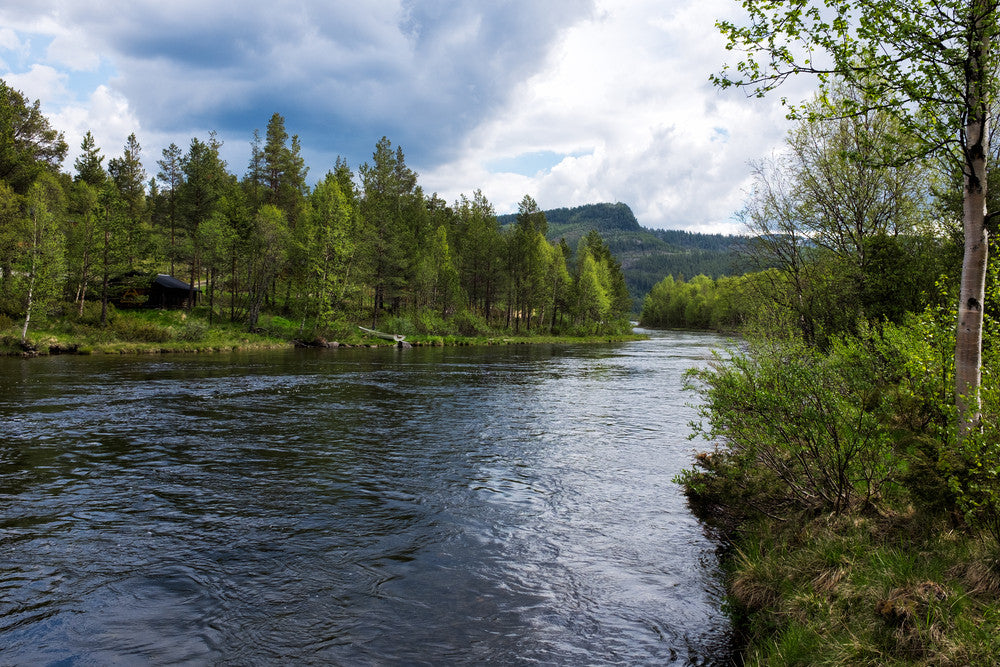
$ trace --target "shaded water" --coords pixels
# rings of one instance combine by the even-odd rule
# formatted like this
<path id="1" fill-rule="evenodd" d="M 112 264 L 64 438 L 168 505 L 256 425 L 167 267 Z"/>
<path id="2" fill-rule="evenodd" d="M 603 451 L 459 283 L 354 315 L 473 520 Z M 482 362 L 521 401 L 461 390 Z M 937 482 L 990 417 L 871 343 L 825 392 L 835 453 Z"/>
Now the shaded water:
<path id="1" fill-rule="evenodd" d="M 670 478 L 690 462 L 692 444 L 686 440 L 693 396 L 680 392 L 683 370 L 704 361 L 721 340 L 705 334 L 661 333 L 646 341 L 614 345 L 302 351 L 246 355 L 0 360 L 0 664 L 214 663 L 461 664 L 715 664 L 729 660 L 731 628 L 723 615 L 713 547 Z"/>

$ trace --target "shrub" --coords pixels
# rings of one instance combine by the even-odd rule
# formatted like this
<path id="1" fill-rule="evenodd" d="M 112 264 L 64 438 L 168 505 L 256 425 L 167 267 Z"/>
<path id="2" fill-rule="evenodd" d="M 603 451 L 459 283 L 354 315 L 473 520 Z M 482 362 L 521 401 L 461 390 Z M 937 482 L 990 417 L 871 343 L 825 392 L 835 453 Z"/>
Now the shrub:
<path id="1" fill-rule="evenodd" d="M 896 454 L 897 395 L 892 389 L 901 377 L 891 358 L 881 348 L 881 335 L 868 331 L 863 337 L 834 340 L 826 354 L 795 339 L 779 342 L 755 341 L 726 360 L 718 359 L 709 368 L 691 373 L 705 399 L 702 415 L 710 426 L 695 425 L 706 436 L 723 442 L 713 456 L 700 462 L 701 471 L 710 475 L 712 482 L 734 496 L 729 504 L 744 502 L 773 517 L 790 509 L 842 512 L 854 505 L 874 503 L 890 485 L 898 484 L 903 468 Z M 694 471 L 681 479 L 689 484 L 706 483 Z"/>
<path id="2" fill-rule="evenodd" d="M 439 334 L 447 328 L 444 320 L 436 313 L 428 310 L 424 310 L 417 313 L 414 325 L 418 333 L 427 335 L 430 334 Z"/>
<path id="3" fill-rule="evenodd" d="M 120 340 L 132 342 L 144 342 L 157 343 L 168 342 L 174 338 L 174 332 L 170 327 L 162 326 L 152 322 L 146 322 L 129 318 L 117 318 L 113 325 L 113 331 Z"/>
<path id="4" fill-rule="evenodd" d="M 471 311 L 463 310 L 454 315 L 452 319 L 452 326 L 460 335 L 469 337 L 476 336 L 487 336 L 492 334 L 491 329 L 483 317 Z"/>
<path id="5" fill-rule="evenodd" d="M 398 316 L 391 316 L 380 321 L 376 328 L 380 331 L 388 333 L 399 334 L 411 336 L 419 332 L 409 318 Z"/>
<path id="6" fill-rule="evenodd" d="M 183 328 L 178 332 L 177 339 L 186 342 L 196 342 L 201 341 L 205 338 L 208 331 L 208 325 L 201 321 L 188 320 Z"/>
<path id="7" fill-rule="evenodd" d="M 102 307 L 100 301 L 85 301 L 81 315 L 77 309 L 76 321 L 82 324 L 94 326 L 100 325 L 101 321 L 101 313 Z M 111 323 L 117 318 L 117 311 L 112 303 L 108 303 L 107 308 L 107 321 Z"/>

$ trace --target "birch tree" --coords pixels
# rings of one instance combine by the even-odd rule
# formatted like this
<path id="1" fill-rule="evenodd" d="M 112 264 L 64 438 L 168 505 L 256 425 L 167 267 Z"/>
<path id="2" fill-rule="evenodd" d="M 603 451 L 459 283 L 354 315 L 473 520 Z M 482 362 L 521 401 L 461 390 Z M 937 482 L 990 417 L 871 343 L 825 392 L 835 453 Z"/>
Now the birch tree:
<path id="1" fill-rule="evenodd" d="M 986 201 L 989 112 L 997 93 L 995 40 L 997 32 L 998 0 L 888 0 L 874 3 L 863 0 L 742 0 L 748 19 L 745 25 L 723 20 L 717 24 L 729 43 L 727 48 L 743 53 L 735 66 L 727 66 L 712 79 L 719 87 L 741 86 L 762 98 L 795 74 L 817 76 L 822 92 L 829 92 L 841 82 L 858 93 L 846 98 L 825 98 L 825 105 L 807 111 L 793 105 L 790 115 L 811 118 L 847 118 L 874 108 L 893 118 L 901 139 L 897 153 L 884 158 L 897 163 L 933 154 L 963 172 L 963 208 L 964 252 L 957 327 L 955 390 L 960 436 L 979 426 L 981 418 L 980 400 L 983 314 L 988 241 Z"/>
<path id="2" fill-rule="evenodd" d="M 26 197 L 27 230 L 29 234 L 24 244 L 26 248 L 22 265 L 25 282 L 25 316 L 21 332 L 21 342 L 25 345 L 32 315 L 39 310 L 44 311 L 49 304 L 60 296 L 64 269 L 64 240 L 59 223 L 59 216 L 64 206 L 62 189 L 55 177 L 44 173 L 30 189 Z"/>

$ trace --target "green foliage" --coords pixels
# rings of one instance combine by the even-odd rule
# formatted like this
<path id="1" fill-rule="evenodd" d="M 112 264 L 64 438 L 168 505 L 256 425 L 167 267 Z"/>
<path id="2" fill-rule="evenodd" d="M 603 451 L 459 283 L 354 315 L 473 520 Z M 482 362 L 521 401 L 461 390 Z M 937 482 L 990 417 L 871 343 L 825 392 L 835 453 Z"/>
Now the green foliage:
<path id="1" fill-rule="evenodd" d="M 983 413 L 980 427 L 955 443 L 955 450 L 943 459 L 950 475 L 948 479 L 949 489 L 955 495 L 959 509 L 970 526 L 989 535 L 997 546 L 1000 556 L 1000 385 L 992 378 L 987 378 L 983 385 L 982 396 Z"/>
<path id="2" fill-rule="evenodd" d="M 668 276 L 654 286 L 644 300 L 639 322 L 641 326 L 659 328 L 682 328 L 734 330 L 748 318 L 751 302 L 748 293 L 748 277 L 713 279 L 699 274 L 687 282 Z"/>
<path id="3" fill-rule="evenodd" d="M 714 278 L 745 273 L 752 266 L 741 256 L 741 249 L 748 239 L 742 236 L 698 233 L 684 231 L 649 229 L 640 226 L 629 207 L 622 203 L 607 203 L 555 209 L 544 211 L 548 224 L 547 239 L 553 242 L 562 238 L 573 248 L 591 231 L 596 231 L 603 239 L 624 270 L 627 288 L 632 300 L 631 311 L 639 312 L 643 296 L 658 282 L 668 275 L 678 278 L 703 274 Z M 502 226 L 513 226 L 516 221 L 516 213 L 497 217 Z"/>
<path id="4" fill-rule="evenodd" d="M 799 339 L 751 341 L 746 348 L 691 376 L 705 401 L 699 432 L 722 443 L 713 455 L 700 463 L 704 475 L 732 482 L 733 506 L 750 506 L 772 517 L 790 509 L 843 512 L 854 507 L 876 505 L 902 488 L 911 454 L 905 445 L 915 439 L 944 436 L 947 415 L 940 393 L 947 367 L 941 364 L 941 350 L 929 339 L 925 321 L 917 319 L 903 327 L 887 324 L 879 329 L 863 329 L 860 336 L 833 339 L 826 353 L 806 345 Z M 700 476 L 688 474 L 687 482 L 697 482 Z"/>
<path id="5" fill-rule="evenodd" d="M 570 327 L 602 333 L 624 329 L 622 304 L 627 302 L 621 268 L 597 234 L 587 245 L 594 261 L 588 294 L 601 297 L 596 307 L 579 300 L 578 275 L 567 246 L 546 241 L 546 218 L 532 198 L 526 195 L 520 234 L 502 232 L 492 206 L 479 191 L 451 206 L 435 195 L 425 196 L 400 149 L 383 137 L 376 145 L 371 164 L 361 165 L 358 180 L 340 157 L 329 175 L 310 190 L 298 137 L 288 133 L 280 113 L 271 116 L 264 139 L 255 131 L 250 166 L 240 183 L 220 156 L 221 143 L 213 133 L 206 141 L 193 137 L 186 153 L 174 144 L 163 150 L 155 179 L 147 183 L 138 138 L 130 134 L 121 153 L 106 162 L 91 133 L 85 134 L 73 177 L 54 174 L 67 148 L 34 105 L 0 82 L 0 312 L 29 321 L 62 299 L 73 300 L 74 308 L 58 307 L 65 316 L 75 309 L 79 332 L 91 326 L 95 308 L 87 299 L 102 298 L 100 325 L 118 324 L 121 332 L 90 332 L 127 343 L 194 342 L 203 332 L 173 324 L 174 340 L 154 325 L 118 323 L 112 305 L 121 302 L 126 276 L 167 273 L 191 284 L 207 303 L 210 337 L 218 316 L 228 310 L 230 322 L 243 322 L 252 331 L 273 329 L 269 315 L 287 316 L 299 337 L 342 328 L 348 321 L 376 322 L 385 317 L 408 321 L 413 334 L 462 330 L 477 333 L 503 328 L 546 331 Z M 616 228 L 634 226 L 630 210 L 620 204 Z M 138 294 L 149 286 L 129 285 Z M 274 330 L 286 336 L 286 326 Z"/>
<path id="6" fill-rule="evenodd" d="M 78 313 L 75 319 L 78 323 L 89 326 L 101 326 L 101 303 L 94 301 L 86 301 L 82 304 L 82 308 Z M 106 319 L 108 323 L 112 323 L 116 320 L 117 310 L 113 304 L 108 304 L 106 314 Z"/>
<path id="7" fill-rule="evenodd" d="M 467 310 L 462 310 L 454 315 L 451 322 L 452 328 L 461 335 L 469 337 L 486 336 L 492 335 L 493 331 L 484 318 L 474 312 Z"/>
<path id="8" fill-rule="evenodd" d="M 52 128 L 48 120 L 40 111 L 40 101 L 29 102 L 20 91 L 15 90 L 0 79 L 0 179 L 18 194 L 25 194 L 38 177 L 44 172 L 54 173 L 65 157 L 68 147 L 61 133 Z"/>
<path id="9" fill-rule="evenodd" d="M 114 335 L 122 341 L 152 343 L 161 343 L 173 340 L 175 336 L 174 330 L 169 327 L 154 322 L 150 322 L 129 318 L 118 318 L 111 326 Z"/>

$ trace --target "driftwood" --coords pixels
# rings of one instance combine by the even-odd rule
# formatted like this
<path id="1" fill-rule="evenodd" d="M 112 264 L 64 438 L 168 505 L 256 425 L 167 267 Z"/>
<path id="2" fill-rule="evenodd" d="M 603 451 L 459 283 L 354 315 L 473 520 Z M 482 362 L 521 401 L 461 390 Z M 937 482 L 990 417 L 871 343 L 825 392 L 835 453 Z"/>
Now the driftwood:
<path id="1" fill-rule="evenodd" d="M 392 334 L 380 332 L 360 326 L 358 328 L 370 335 L 378 337 L 386 340 L 390 340 L 398 343 L 403 341 L 405 339 L 405 335 L 397 334 Z"/>

